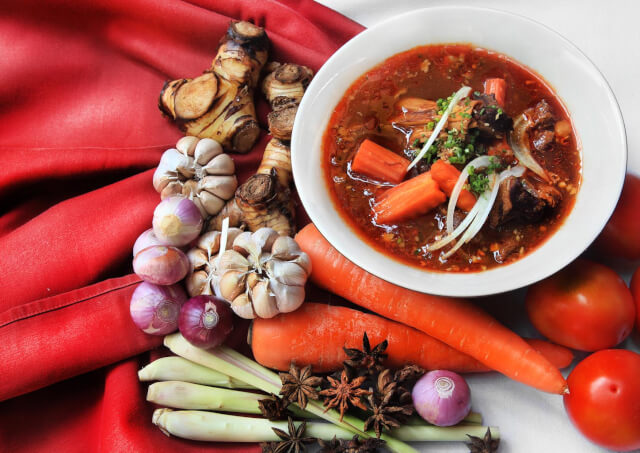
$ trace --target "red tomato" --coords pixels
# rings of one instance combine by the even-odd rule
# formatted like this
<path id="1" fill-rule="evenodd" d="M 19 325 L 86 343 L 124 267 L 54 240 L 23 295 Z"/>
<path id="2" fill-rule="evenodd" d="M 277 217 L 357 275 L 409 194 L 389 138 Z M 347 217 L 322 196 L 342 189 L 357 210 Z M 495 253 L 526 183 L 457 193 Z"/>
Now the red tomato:
<path id="1" fill-rule="evenodd" d="M 635 320 L 635 308 L 632 295 L 622 279 L 612 270 L 603 265 L 585 260 L 579 259 L 552 276 L 530 287 L 526 297 L 526 308 L 531 321 L 538 331 L 555 343 L 575 349 L 589 351 L 614 347 L 626 338 L 632 331 Z"/>
<path id="2" fill-rule="evenodd" d="M 615 211 L 596 242 L 597 248 L 608 255 L 625 258 L 631 260 L 640 259 L 640 178 L 631 174 L 627 174 L 621 196 Z"/>
<path id="3" fill-rule="evenodd" d="M 602 350 L 591 355 L 578 364 L 569 376 L 567 380 L 570 393 L 564 396 L 564 405 L 569 417 L 574 425 L 591 441 L 603 447 L 617 451 L 628 451 L 640 448 L 640 386 L 637 379 L 640 374 L 640 354 L 627 350 Z"/>
<path id="4" fill-rule="evenodd" d="M 633 275 L 630 286 L 631 291 L 635 300 L 636 306 L 637 321 L 636 322 L 636 327 L 640 332 L 640 266 Z"/>

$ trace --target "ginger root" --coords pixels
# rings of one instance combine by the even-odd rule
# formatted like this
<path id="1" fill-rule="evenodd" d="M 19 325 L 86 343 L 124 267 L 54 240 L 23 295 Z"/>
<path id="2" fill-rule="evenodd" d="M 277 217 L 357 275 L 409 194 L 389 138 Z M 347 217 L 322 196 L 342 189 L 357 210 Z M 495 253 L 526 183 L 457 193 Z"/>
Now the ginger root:
<path id="1" fill-rule="evenodd" d="M 312 70 L 304 66 L 289 63 L 283 64 L 272 62 L 267 69 L 269 73 L 262 82 L 262 89 L 273 110 L 268 115 L 268 122 L 271 135 L 281 140 L 290 140 L 294 121 L 299 104 L 310 81 L 313 76 Z"/>
<path id="2" fill-rule="evenodd" d="M 290 139 L 294 121 L 298 106 L 313 75 L 309 68 L 294 64 L 270 63 L 267 69 L 268 74 L 262 84 L 263 91 L 273 109 L 268 117 L 270 132 L 273 137 L 266 146 L 258 171 L 237 189 L 234 201 L 230 200 L 223 209 L 210 223 L 209 229 L 219 229 L 224 217 L 230 217 L 230 226 L 238 226 L 243 222 L 252 232 L 264 227 L 271 228 L 280 234 L 290 236 L 295 233 L 295 208 L 292 195 L 292 186 L 291 151 L 288 143 Z"/>
<path id="3" fill-rule="evenodd" d="M 226 34 L 221 40 L 215 57 L 210 68 L 201 75 L 192 79 L 180 79 L 166 82 L 160 94 L 159 107 L 162 112 L 176 121 L 180 128 L 188 135 L 204 138 L 211 138 L 221 143 L 226 151 L 245 153 L 251 149 L 259 137 L 260 129 L 256 117 L 253 94 L 261 70 L 267 59 L 269 41 L 264 29 L 247 22 L 231 22 Z"/>
<path id="4" fill-rule="evenodd" d="M 260 228 L 266 227 L 271 228 L 281 235 L 292 236 L 295 232 L 295 209 L 290 186 L 292 180 L 291 171 L 290 148 L 282 142 L 274 138 L 267 144 L 262 161 L 257 174 L 253 175 L 237 189 L 235 199 L 237 207 L 242 211 L 242 218 L 251 231 L 256 231 Z"/>

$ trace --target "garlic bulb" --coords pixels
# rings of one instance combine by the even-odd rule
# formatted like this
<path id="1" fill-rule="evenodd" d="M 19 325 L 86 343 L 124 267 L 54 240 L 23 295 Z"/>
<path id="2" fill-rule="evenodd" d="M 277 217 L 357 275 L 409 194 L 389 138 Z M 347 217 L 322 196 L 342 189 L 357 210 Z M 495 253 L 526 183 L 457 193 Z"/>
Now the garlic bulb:
<path id="1" fill-rule="evenodd" d="M 219 278 L 217 271 L 218 267 L 218 253 L 220 249 L 221 232 L 217 231 L 212 231 L 204 234 L 199 237 L 195 247 L 188 251 L 187 256 L 190 263 L 190 270 L 186 280 L 186 285 L 188 293 L 192 297 L 199 295 L 221 295 L 218 288 Z M 242 230 L 237 228 L 229 228 L 227 232 L 227 243 L 224 249 L 229 249 L 236 237 L 242 233 Z M 224 262 L 229 269 L 233 268 L 232 264 Z M 239 270 L 248 271 L 248 265 L 244 268 L 240 267 Z"/>
<path id="2" fill-rule="evenodd" d="M 244 232 L 237 235 L 233 241 L 232 247 L 222 253 L 217 269 L 220 278 L 219 283 L 220 296 L 228 300 L 235 313 L 242 318 L 251 319 L 256 317 L 271 318 L 280 313 L 295 311 L 303 303 L 305 295 L 304 287 L 311 270 L 311 263 L 307 254 L 301 251 L 295 240 L 287 236 L 279 236 L 277 232 L 270 228 L 262 228 L 253 233 Z"/>
<path id="3" fill-rule="evenodd" d="M 191 136 L 185 136 L 178 141 L 175 148 L 168 149 L 163 154 L 153 177 L 153 185 L 160 194 L 162 199 L 174 195 L 180 194 L 193 200 L 204 218 L 217 214 L 224 206 L 226 201 L 233 198 L 238 184 L 235 174 L 235 166 L 232 158 L 223 152 L 221 145 L 216 141 L 208 138 L 202 139 Z"/>

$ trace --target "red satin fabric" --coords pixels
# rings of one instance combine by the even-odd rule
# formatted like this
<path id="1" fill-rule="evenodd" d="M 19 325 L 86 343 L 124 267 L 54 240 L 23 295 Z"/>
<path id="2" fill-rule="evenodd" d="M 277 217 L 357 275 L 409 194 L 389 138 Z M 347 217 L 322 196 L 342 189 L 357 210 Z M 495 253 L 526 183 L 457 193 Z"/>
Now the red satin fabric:
<path id="1" fill-rule="evenodd" d="M 220 449 L 255 451 L 256 446 L 212 445 L 167 438 L 151 424 L 152 406 L 144 401 L 145 385 L 138 383 L 136 370 L 149 361 L 148 353 L 136 356 L 159 345 L 161 339 L 143 334 L 129 321 L 128 300 L 138 280 L 131 272 L 131 248 L 137 236 L 150 226 L 152 212 L 159 199 L 150 182 L 161 153 L 182 135 L 157 109 L 157 97 L 165 79 L 197 75 L 207 68 L 230 19 L 250 20 L 266 29 L 272 42 L 271 60 L 299 62 L 316 70 L 343 43 L 362 29 L 359 25 L 309 0 L 196 0 L 188 3 L 176 0 L 27 0 L 0 3 L 0 163 L 0 294 L 0 402 L 0 451 L 25 452 L 213 451 Z M 233 155 L 241 182 L 255 171 L 268 138 L 265 134 L 249 155 Z M 264 126 L 268 107 L 258 94 L 258 113 Z M 243 330 L 238 327 L 236 342 L 240 346 Z"/>

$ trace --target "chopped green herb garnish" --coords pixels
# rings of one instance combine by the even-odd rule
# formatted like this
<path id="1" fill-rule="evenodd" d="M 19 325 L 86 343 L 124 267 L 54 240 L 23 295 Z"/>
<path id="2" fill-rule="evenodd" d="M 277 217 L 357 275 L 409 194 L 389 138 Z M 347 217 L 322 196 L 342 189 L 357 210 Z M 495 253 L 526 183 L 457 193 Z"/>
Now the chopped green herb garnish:
<path id="1" fill-rule="evenodd" d="M 426 128 L 429 130 L 433 130 L 435 127 L 435 122 L 433 121 L 431 121 L 427 123 Z"/>
<path id="2" fill-rule="evenodd" d="M 496 116 L 495 117 L 496 121 L 503 113 L 503 112 L 502 108 L 498 107 Z"/>
<path id="3" fill-rule="evenodd" d="M 419 138 L 416 138 L 413 143 L 412 146 L 413 147 L 418 147 L 418 146 L 420 142 Z"/>
<path id="4" fill-rule="evenodd" d="M 493 157 L 490 159 L 490 163 L 484 170 L 477 170 L 472 166 L 468 168 L 469 176 L 467 187 L 478 196 L 486 191 L 489 187 L 489 179 L 488 175 L 495 173 L 500 169 L 502 165 L 498 159 Z"/>
<path id="5" fill-rule="evenodd" d="M 474 91 L 473 95 L 474 94 L 477 98 L 478 97 L 482 94 L 478 91 Z"/>

